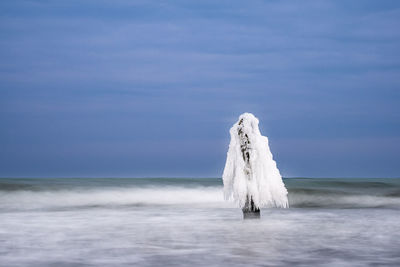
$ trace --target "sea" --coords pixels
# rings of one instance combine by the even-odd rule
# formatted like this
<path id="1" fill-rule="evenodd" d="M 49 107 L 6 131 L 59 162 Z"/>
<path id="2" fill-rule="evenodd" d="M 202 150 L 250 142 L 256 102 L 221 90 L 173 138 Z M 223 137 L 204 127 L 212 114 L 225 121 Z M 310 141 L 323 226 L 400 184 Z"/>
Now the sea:
<path id="1" fill-rule="evenodd" d="M 345 179 L 329 178 L 285 178 L 284 182 L 289 192 L 289 209 L 261 209 L 261 219 L 243 220 L 242 210 L 234 203 L 223 200 L 223 180 L 214 178 L 57 178 L 0 178 L 0 266 L 8 267 L 19 266 L 55 266 L 59 267 L 76 266 L 400 266 L 400 179 L 375 178 L 371 179 L 351 178 Z"/>

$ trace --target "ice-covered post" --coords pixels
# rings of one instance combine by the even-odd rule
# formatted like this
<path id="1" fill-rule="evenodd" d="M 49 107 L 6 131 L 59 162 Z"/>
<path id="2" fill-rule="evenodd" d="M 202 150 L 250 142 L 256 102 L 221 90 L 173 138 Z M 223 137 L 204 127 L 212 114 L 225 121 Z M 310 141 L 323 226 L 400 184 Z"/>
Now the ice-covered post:
<path id="1" fill-rule="evenodd" d="M 288 204 L 287 191 L 282 180 L 282 178 L 270 151 L 267 137 L 261 135 L 258 126 L 259 121 L 252 113 L 243 113 L 230 130 L 231 139 L 227 156 L 223 177 L 225 199 L 234 199 L 242 209 L 244 218 L 260 218 L 260 208 L 265 207 L 278 207 L 287 208 Z"/>

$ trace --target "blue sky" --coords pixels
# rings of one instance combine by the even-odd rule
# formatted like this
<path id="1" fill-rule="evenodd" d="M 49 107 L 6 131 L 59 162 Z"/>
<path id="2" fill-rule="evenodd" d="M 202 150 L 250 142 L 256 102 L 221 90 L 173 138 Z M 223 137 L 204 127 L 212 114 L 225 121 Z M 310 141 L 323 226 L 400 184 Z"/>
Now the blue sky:
<path id="1" fill-rule="evenodd" d="M 271 149 L 283 176 L 332 177 L 400 177 L 400 1 L 394 1 L 175 1 L 107 1 L 103 0 L 89 1 L 3 1 L 0 7 L 0 177 L 147 177 L 156 176 L 217 177 L 222 174 L 229 140 L 229 129 L 242 112 L 253 112 L 260 120 L 260 130 L 270 138 Z"/>

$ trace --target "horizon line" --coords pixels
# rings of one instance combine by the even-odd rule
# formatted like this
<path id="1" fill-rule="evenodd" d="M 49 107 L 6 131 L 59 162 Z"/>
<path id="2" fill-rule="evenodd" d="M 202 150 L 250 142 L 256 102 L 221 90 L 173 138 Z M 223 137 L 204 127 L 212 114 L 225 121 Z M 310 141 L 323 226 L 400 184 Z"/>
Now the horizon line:
<path id="1" fill-rule="evenodd" d="M 131 177 L 116 177 L 104 176 L 100 177 L 92 176 L 77 176 L 73 177 L 63 176 L 46 176 L 42 177 L 38 176 L 22 176 L 10 177 L 0 176 L 0 179 L 222 179 L 222 177 L 189 177 L 181 176 L 177 177 L 159 176 L 153 176 Z M 314 176 L 312 177 L 302 176 L 298 176 L 286 177 L 282 176 L 283 179 L 400 179 L 400 175 L 399 177 L 348 177 L 350 176 L 344 177 L 318 177 Z"/>

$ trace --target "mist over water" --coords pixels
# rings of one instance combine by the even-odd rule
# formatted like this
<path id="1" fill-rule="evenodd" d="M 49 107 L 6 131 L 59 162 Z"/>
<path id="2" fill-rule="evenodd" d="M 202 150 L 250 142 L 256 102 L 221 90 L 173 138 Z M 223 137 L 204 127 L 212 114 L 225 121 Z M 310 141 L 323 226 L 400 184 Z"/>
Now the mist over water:
<path id="1" fill-rule="evenodd" d="M 304 265 L 334 266 L 397 265 L 400 261 L 400 180 L 393 179 L 284 179 L 289 192 L 289 209 L 263 209 L 261 220 L 242 220 L 242 212 L 235 204 L 223 201 L 222 183 L 220 179 L 93 179 L 0 179 L 0 266 L 192 266 Z"/>

